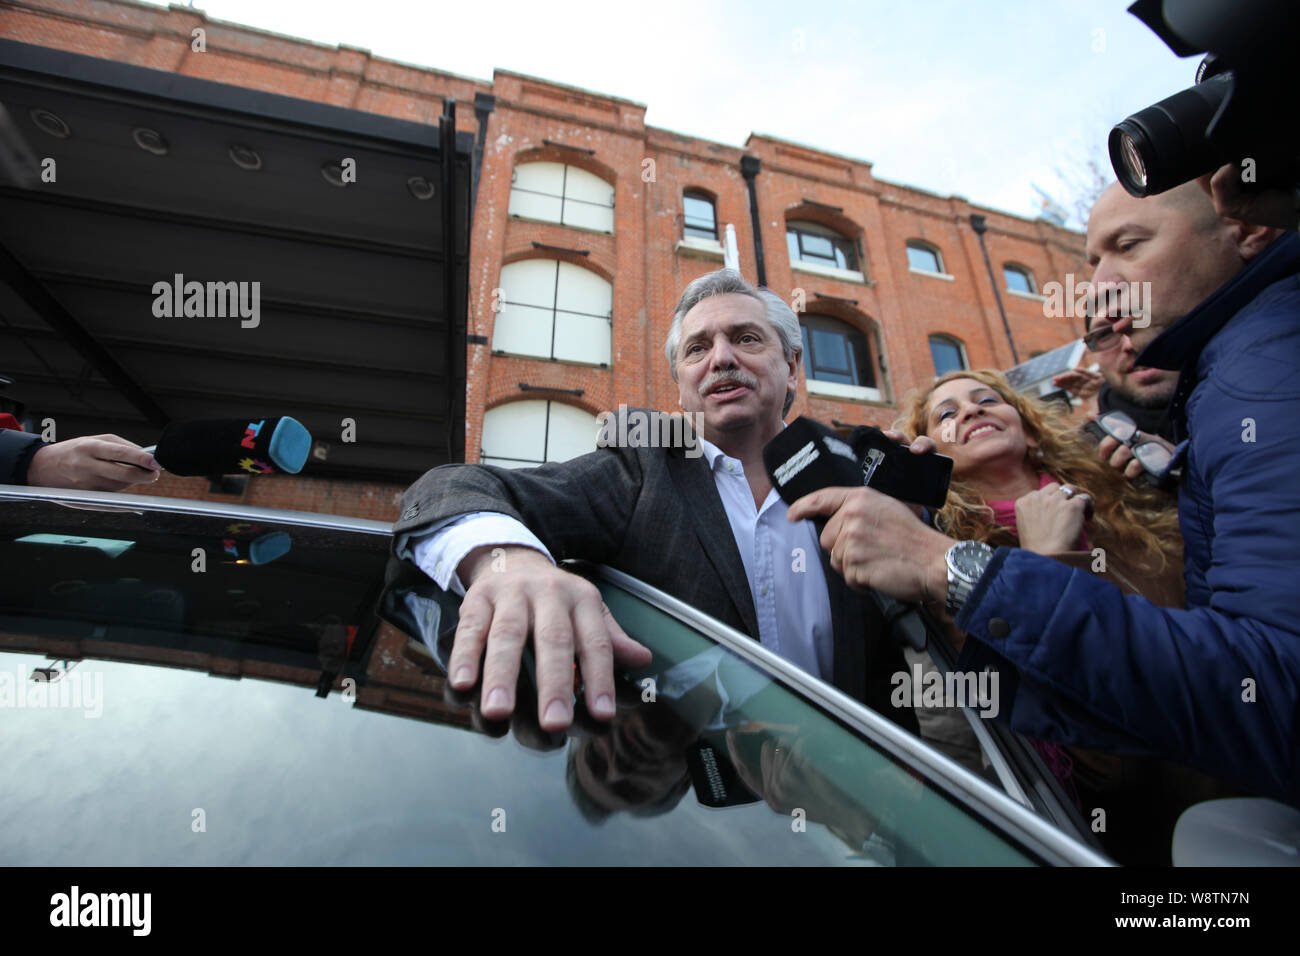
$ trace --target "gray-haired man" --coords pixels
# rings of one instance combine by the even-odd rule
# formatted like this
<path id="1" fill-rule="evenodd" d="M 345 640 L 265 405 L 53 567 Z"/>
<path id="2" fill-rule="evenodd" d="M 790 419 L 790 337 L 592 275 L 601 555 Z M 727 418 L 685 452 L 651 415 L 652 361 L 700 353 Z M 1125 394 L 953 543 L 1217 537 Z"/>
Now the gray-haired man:
<path id="1" fill-rule="evenodd" d="M 681 448 L 610 446 L 565 462 L 515 470 L 476 465 L 448 465 L 432 470 L 407 491 L 393 541 L 397 556 L 411 558 L 440 585 L 465 594 L 447 676 L 457 690 L 473 687 L 483 660 L 481 707 L 484 717 L 501 719 L 513 712 L 516 680 L 525 643 L 532 634 L 537 670 L 539 723 L 546 730 L 564 729 L 572 720 L 572 669 L 575 658 L 582 667 L 587 708 L 600 720 L 614 715 L 614 665 L 639 666 L 649 662 L 649 651 L 626 636 L 606 610 L 594 585 L 555 566 L 556 559 L 581 558 L 613 566 L 760 640 L 767 647 L 915 730 L 912 714 L 889 707 L 890 677 L 905 665 L 869 595 L 853 592 L 830 567 L 811 521 L 791 522 L 763 467 L 762 447 L 781 430 L 797 389 L 801 342 L 798 318 L 774 293 L 750 287 L 735 271 L 719 270 L 690 283 L 679 301 L 665 348 L 683 410 L 702 421 L 704 455 L 687 456 Z M 493 572 L 493 550 L 504 548 L 504 570 Z"/>

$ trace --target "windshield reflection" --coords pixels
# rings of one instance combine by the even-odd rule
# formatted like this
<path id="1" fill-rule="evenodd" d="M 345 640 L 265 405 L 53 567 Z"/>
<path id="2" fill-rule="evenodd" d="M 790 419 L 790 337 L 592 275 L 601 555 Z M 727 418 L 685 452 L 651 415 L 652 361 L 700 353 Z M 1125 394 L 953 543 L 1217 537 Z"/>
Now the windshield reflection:
<path id="1" fill-rule="evenodd" d="M 898 834 L 961 815 L 894 762 L 724 648 L 624 593 L 602 584 L 605 600 L 627 631 L 655 652 L 648 668 L 619 675 L 616 719 L 602 724 L 582 712 L 565 734 L 540 731 L 529 667 L 522 667 L 516 714 L 509 723 L 484 721 L 475 695 L 449 689 L 443 673 L 460 603 L 411 566 L 390 559 L 388 536 L 201 515 L 60 508 L 52 502 L 2 501 L 0 510 L 0 712 L 0 762 L 7 768 L 8 798 L 0 804 L 0 857 L 10 862 L 121 865 L 144 863 L 858 863 L 934 862 L 950 852 Z M 951 825 L 939 841 L 967 847 L 977 861 L 1021 861 L 1017 854 L 978 826 L 972 839 L 953 841 Z M 40 694 L 63 693 L 82 684 L 81 709 L 69 704 L 27 706 Z M 199 814 L 220 826 L 193 830 Z"/>

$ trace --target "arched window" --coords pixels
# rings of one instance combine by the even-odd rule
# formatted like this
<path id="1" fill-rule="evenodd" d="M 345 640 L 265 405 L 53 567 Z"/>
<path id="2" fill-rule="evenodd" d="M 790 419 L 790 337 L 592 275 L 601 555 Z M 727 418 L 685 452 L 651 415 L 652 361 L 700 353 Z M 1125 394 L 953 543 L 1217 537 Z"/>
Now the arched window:
<path id="1" fill-rule="evenodd" d="M 1008 291 L 1031 295 L 1037 294 L 1037 289 L 1032 274 L 1027 268 L 1013 263 L 1004 263 L 1003 267 L 1004 279 Z"/>
<path id="2" fill-rule="evenodd" d="M 527 400 L 508 403 L 489 410 L 484 417 L 479 463 L 513 468 L 532 467 L 550 461 L 564 461 L 596 450 L 600 426 L 595 416 L 575 407 L 552 401 Z"/>
<path id="3" fill-rule="evenodd" d="M 860 271 L 856 245 L 854 241 L 823 225 L 811 221 L 789 220 L 787 224 L 787 243 L 791 263 L 801 263 L 855 272 Z"/>
<path id="4" fill-rule="evenodd" d="M 609 233 L 614 232 L 614 187 L 603 179 L 578 167 L 554 162 L 534 162 L 517 165 L 514 170 L 508 211 L 510 215 Z"/>
<path id="5" fill-rule="evenodd" d="M 715 205 L 711 197 L 697 191 L 686 191 L 683 196 L 683 236 L 706 239 L 718 239 Z"/>
<path id="6" fill-rule="evenodd" d="M 495 320 L 492 349 L 514 354 L 592 364 L 609 364 L 611 351 L 612 285 L 596 273 L 570 263 L 551 259 L 529 259 L 505 265 L 501 270 L 499 308 Z"/>
<path id="7" fill-rule="evenodd" d="M 919 240 L 909 240 L 906 245 L 906 250 L 910 269 L 916 271 L 940 274 L 945 274 L 941 255 L 938 248 Z"/>
<path id="8" fill-rule="evenodd" d="M 801 317 L 805 374 L 806 380 L 877 389 L 877 367 L 869 338 L 865 333 L 838 319 L 826 315 L 806 314 Z"/>
<path id="9" fill-rule="evenodd" d="M 941 335 L 933 335 L 928 338 L 936 375 L 943 375 L 950 371 L 969 368 L 964 347 L 960 341 L 952 337 Z"/>

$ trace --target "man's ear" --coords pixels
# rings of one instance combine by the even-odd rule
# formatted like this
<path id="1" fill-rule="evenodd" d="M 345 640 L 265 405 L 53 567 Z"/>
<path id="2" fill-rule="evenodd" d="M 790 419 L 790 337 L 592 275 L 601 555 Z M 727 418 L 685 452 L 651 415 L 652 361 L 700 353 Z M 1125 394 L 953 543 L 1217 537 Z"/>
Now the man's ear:
<path id="1" fill-rule="evenodd" d="M 1250 261 L 1262 252 L 1283 232 L 1279 229 L 1274 227 L 1261 226 L 1234 220 L 1229 220 L 1232 224 L 1232 234 L 1238 253 L 1244 261 Z"/>

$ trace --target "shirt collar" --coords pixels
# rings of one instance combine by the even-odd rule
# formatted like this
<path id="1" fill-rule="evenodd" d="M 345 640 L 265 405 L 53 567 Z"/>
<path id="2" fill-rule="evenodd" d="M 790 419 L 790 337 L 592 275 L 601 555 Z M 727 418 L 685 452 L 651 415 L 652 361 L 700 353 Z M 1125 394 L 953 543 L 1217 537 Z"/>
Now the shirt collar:
<path id="1" fill-rule="evenodd" d="M 716 470 L 719 460 L 724 457 L 730 457 L 717 446 L 705 438 L 701 434 L 697 436 L 706 458 L 711 471 Z M 783 429 L 787 427 L 783 419 L 781 423 Z"/>

